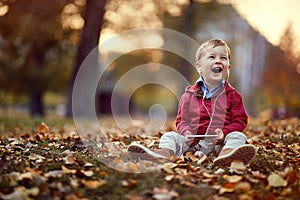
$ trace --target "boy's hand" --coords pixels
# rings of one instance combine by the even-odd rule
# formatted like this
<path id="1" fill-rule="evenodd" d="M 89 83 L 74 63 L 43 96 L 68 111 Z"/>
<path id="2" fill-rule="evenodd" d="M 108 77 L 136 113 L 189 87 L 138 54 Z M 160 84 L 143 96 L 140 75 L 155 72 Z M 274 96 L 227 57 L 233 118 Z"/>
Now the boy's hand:
<path id="1" fill-rule="evenodd" d="M 199 143 L 200 139 L 201 138 L 187 138 L 188 135 L 192 135 L 193 134 L 189 131 L 186 131 L 185 134 L 185 141 L 187 145 L 191 147 L 194 146 Z"/>
<path id="2" fill-rule="evenodd" d="M 217 144 L 222 144 L 224 139 L 224 134 L 222 130 L 223 129 L 217 128 L 215 131 L 215 133 L 219 136 L 215 138 L 213 138 L 213 141 Z"/>
<path id="3" fill-rule="evenodd" d="M 187 138 L 187 137 L 186 135 L 185 140 L 186 144 L 190 147 L 192 147 L 199 143 L 200 139 L 201 138 Z"/>

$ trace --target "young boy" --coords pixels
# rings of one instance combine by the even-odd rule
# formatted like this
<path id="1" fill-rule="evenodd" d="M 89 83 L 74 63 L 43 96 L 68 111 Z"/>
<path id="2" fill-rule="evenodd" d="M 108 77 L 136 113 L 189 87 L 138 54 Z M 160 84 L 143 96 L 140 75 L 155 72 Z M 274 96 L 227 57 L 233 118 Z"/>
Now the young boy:
<path id="1" fill-rule="evenodd" d="M 155 150 L 151 150 L 139 144 L 133 144 L 128 147 L 128 152 L 143 159 L 154 161 L 179 157 L 184 153 L 188 151 L 193 151 L 197 156 L 201 157 L 214 152 L 218 153 L 218 157 L 214 161 L 214 166 L 230 166 L 231 162 L 235 160 L 239 160 L 246 164 L 250 163 L 256 155 L 256 148 L 252 145 L 246 143 L 246 136 L 241 132 L 246 128 L 248 119 L 241 96 L 228 82 L 230 66 L 230 49 L 224 41 L 219 39 L 212 39 L 203 43 L 196 52 L 196 67 L 200 75 L 195 85 L 188 86 L 180 100 L 178 108 L 178 112 L 176 120 L 176 125 L 178 132 L 169 132 L 164 134 L 160 139 L 159 148 Z M 225 79 L 227 74 L 227 82 Z"/>

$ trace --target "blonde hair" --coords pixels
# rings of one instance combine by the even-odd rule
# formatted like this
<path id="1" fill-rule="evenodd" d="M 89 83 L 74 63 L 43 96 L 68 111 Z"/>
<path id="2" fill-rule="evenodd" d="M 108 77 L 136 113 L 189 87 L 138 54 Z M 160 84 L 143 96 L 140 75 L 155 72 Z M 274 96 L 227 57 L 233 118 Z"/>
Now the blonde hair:
<path id="1" fill-rule="evenodd" d="M 196 61 L 199 61 L 203 53 L 203 50 L 208 47 L 210 47 L 214 48 L 218 46 L 224 46 L 226 49 L 228 54 L 228 58 L 230 61 L 231 53 L 230 48 L 228 46 L 226 42 L 220 39 L 211 39 L 201 44 L 196 53 Z"/>

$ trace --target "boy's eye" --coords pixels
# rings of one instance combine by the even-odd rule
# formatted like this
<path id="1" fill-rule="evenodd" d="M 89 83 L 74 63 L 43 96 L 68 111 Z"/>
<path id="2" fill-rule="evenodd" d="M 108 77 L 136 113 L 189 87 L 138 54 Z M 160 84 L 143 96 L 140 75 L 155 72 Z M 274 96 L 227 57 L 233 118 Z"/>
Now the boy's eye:
<path id="1" fill-rule="evenodd" d="M 224 59 L 222 60 L 227 60 L 227 57 L 224 56 L 220 58 Z"/>
<path id="2" fill-rule="evenodd" d="M 215 57 L 211 55 L 207 58 L 212 59 Z"/>

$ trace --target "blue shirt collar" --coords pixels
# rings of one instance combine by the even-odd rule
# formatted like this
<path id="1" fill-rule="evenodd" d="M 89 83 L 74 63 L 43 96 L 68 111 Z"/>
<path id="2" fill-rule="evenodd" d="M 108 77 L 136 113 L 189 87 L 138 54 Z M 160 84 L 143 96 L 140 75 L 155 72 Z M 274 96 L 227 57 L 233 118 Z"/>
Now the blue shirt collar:
<path id="1" fill-rule="evenodd" d="M 210 98 L 220 91 L 224 86 L 225 82 L 225 81 L 223 78 L 222 80 L 218 86 L 212 90 L 210 92 L 209 90 L 206 86 L 206 85 L 203 78 L 202 77 L 201 75 L 196 82 L 201 88 L 202 93 L 203 91 L 204 96 L 206 99 Z"/>

